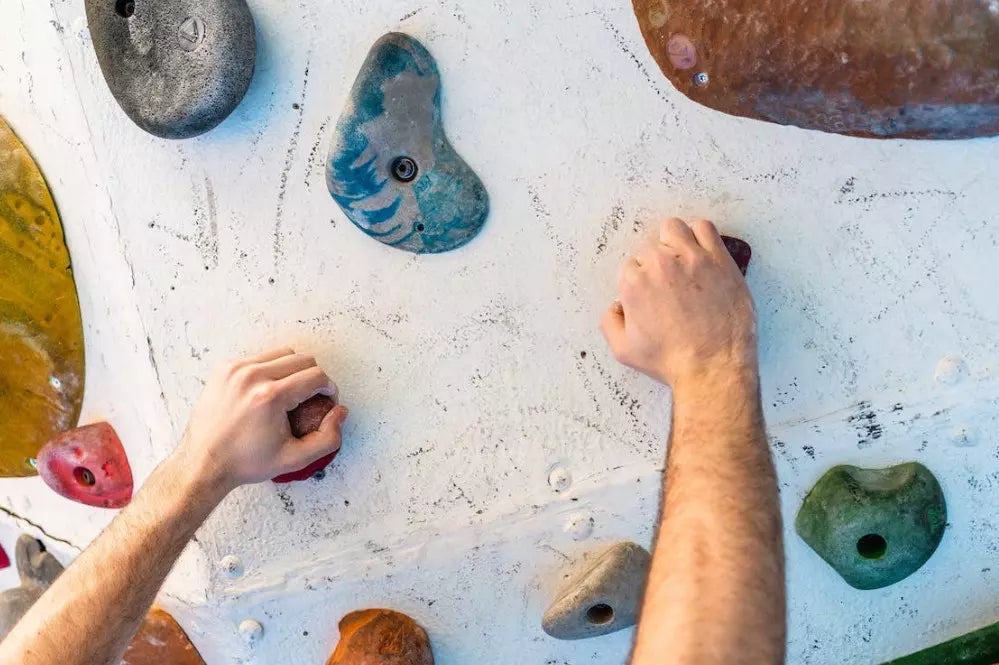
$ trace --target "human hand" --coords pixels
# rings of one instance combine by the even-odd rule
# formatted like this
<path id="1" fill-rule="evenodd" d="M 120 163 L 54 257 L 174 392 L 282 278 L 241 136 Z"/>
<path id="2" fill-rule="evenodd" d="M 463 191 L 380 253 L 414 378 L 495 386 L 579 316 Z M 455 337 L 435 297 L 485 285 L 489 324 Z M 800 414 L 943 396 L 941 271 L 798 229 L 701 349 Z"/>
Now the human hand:
<path id="1" fill-rule="evenodd" d="M 336 398 L 336 386 L 311 356 L 296 353 L 287 347 L 253 357 L 227 362 L 214 371 L 192 413 L 188 427 L 178 451 L 208 478 L 227 492 L 240 485 L 261 482 L 302 468 L 324 456 L 339 450 L 341 443 L 341 426 L 349 413 L 347 408 L 337 405 L 323 419 L 318 431 L 296 439 L 292 433 L 287 413 L 318 393 Z"/>
<path id="2" fill-rule="evenodd" d="M 649 241 L 636 256 L 625 263 L 620 272 L 620 300 L 614 303 L 603 318 L 601 328 L 614 355 L 618 361 L 675 388 L 691 378 L 720 370 L 756 370 L 757 356 L 756 313 L 745 281 L 712 222 L 701 220 L 689 225 L 676 217 L 662 223 L 658 239 Z"/>

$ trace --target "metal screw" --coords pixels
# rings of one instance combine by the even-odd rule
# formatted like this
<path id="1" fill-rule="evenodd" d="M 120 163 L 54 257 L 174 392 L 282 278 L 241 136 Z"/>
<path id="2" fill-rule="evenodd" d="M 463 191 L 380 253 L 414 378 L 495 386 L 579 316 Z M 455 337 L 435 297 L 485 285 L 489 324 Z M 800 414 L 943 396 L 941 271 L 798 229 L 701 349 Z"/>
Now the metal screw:
<path id="1" fill-rule="evenodd" d="M 187 51 L 192 51 L 198 48 L 205 36 L 205 24 L 200 18 L 191 16 L 185 19 L 181 24 L 178 30 L 178 41 L 181 48 Z"/>
<path id="2" fill-rule="evenodd" d="M 571 473 L 561 465 L 557 465 L 550 470 L 548 481 L 549 486 L 557 493 L 563 493 L 571 487 L 572 483 L 572 478 Z"/>
<path id="3" fill-rule="evenodd" d="M 246 643 L 252 646 L 258 642 L 262 638 L 264 631 L 263 626 L 257 621 L 252 619 L 248 619 L 241 622 L 238 627 L 238 631 Z"/>
<path id="4" fill-rule="evenodd" d="M 412 181 L 417 177 L 418 171 L 418 167 L 415 161 L 411 157 L 401 156 L 394 160 L 391 166 L 392 176 L 400 182 L 407 183 Z"/>
<path id="5" fill-rule="evenodd" d="M 693 77 L 693 81 L 696 86 L 702 87 L 707 86 L 710 80 L 709 75 L 705 72 L 699 72 Z"/>
<path id="6" fill-rule="evenodd" d="M 233 555 L 226 555 L 219 563 L 219 568 L 227 577 L 235 579 L 242 576 L 244 570 L 241 560 L 237 557 Z"/>
<path id="7" fill-rule="evenodd" d="M 326 472 L 323 468 L 314 472 L 312 478 L 317 481 L 320 481 L 324 480 L 326 476 Z"/>

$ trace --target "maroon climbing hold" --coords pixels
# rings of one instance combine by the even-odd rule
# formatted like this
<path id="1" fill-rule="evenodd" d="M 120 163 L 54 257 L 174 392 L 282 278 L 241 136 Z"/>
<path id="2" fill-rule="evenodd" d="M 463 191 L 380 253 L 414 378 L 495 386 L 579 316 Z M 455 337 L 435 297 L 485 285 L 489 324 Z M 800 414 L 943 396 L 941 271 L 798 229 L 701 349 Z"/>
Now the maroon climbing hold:
<path id="1" fill-rule="evenodd" d="M 298 439 L 318 430 L 324 418 L 337 404 L 336 399 L 323 395 L 316 395 L 300 405 L 288 414 L 292 435 Z M 299 471 L 281 475 L 273 478 L 273 482 L 281 484 L 305 480 L 313 477 L 317 472 L 321 471 L 332 462 L 337 455 L 337 451 L 320 459 Z"/>
<path id="2" fill-rule="evenodd" d="M 728 251 L 738 266 L 744 277 L 747 273 L 752 254 L 751 246 L 743 240 L 727 236 L 722 236 L 722 239 Z"/>
<path id="3" fill-rule="evenodd" d="M 133 487 L 133 477 L 125 451 L 119 438 L 112 426 L 105 421 L 71 430 L 59 435 L 47 443 L 40 452 L 37 461 L 37 470 L 47 485 L 57 493 L 66 498 L 90 506 L 118 509 L 126 506 L 132 497 Z"/>
<path id="4" fill-rule="evenodd" d="M 11 563 L 9 557 L 2 546 L 0 544 L 0 570 L 10 567 Z"/>

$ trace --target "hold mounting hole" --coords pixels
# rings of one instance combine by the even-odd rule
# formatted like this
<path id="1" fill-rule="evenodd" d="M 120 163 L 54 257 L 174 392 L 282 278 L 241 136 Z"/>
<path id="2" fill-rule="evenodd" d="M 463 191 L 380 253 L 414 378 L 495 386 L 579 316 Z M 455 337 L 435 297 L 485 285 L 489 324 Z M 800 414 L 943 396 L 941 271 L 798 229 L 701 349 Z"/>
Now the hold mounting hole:
<path id="1" fill-rule="evenodd" d="M 393 161 L 391 167 L 391 171 L 394 178 L 399 181 L 405 183 L 411 182 L 417 177 L 419 170 L 417 164 L 412 158 L 405 156 L 400 156 Z"/>
<path id="2" fill-rule="evenodd" d="M 887 543 L 884 537 L 878 534 L 868 534 L 857 540 L 857 550 L 861 557 L 872 560 L 880 559 L 886 554 L 887 548 Z"/>
<path id="3" fill-rule="evenodd" d="M 133 16 L 135 11 L 135 0 L 116 0 L 115 7 L 115 12 L 120 16 L 124 18 L 129 18 Z"/>
<path id="4" fill-rule="evenodd" d="M 84 467 L 76 467 L 73 472 L 74 479 L 82 486 L 91 487 L 96 484 L 96 479 L 93 473 L 88 469 Z"/>
<path id="5" fill-rule="evenodd" d="M 423 223 L 417 223 L 415 228 L 418 232 L 422 232 L 426 229 Z"/>
<path id="6" fill-rule="evenodd" d="M 606 604 L 598 604 L 588 608 L 586 615 L 587 621 L 592 625 L 606 625 L 613 622 L 615 616 L 613 608 Z"/>

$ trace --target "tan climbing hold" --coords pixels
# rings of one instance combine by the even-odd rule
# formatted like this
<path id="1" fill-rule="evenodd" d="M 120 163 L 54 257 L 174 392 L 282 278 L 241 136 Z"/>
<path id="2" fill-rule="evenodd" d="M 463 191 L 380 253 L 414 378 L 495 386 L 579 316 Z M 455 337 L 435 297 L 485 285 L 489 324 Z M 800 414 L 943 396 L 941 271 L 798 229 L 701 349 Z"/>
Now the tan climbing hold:
<path id="1" fill-rule="evenodd" d="M 348 614 L 339 624 L 340 641 L 326 665 L 433 665 L 434 661 L 428 636 L 425 630 L 409 617 L 394 611 L 382 609 L 369 609 Z"/>
<path id="2" fill-rule="evenodd" d="M 121 665 L 205 665 L 204 661 L 184 631 L 168 612 L 158 607 L 153 607 L 146 616 L 138 632 L 123 656 Z"/>

